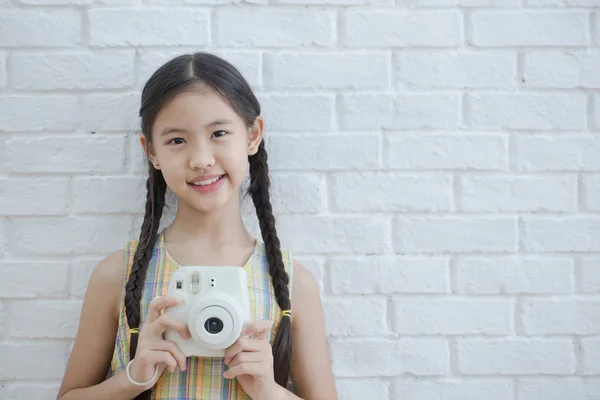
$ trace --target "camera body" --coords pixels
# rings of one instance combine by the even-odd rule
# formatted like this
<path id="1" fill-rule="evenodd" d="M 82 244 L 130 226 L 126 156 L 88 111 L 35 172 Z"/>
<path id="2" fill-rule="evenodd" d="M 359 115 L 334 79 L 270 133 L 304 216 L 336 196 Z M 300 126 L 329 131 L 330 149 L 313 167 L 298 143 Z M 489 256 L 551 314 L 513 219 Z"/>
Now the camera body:
<path id="1" fill-rule="evenodd" d="M 223 357 L 226 348 L 232 345 L 240 336 L 244 323 L 251 321 L 250 304 L 247 279 L 247 273 L 244 268 L 237 266 L 184 266 L 173 272 L 169 280 L 167 295 L 179 298 L 183 301 L 177 306 L 168 308 L 165 313 L 188 326 L 192 338 L 186 340 L 178 332 L 167 330 L 164 338 L 176 342 L 186 356 L 215 357 Z"/>

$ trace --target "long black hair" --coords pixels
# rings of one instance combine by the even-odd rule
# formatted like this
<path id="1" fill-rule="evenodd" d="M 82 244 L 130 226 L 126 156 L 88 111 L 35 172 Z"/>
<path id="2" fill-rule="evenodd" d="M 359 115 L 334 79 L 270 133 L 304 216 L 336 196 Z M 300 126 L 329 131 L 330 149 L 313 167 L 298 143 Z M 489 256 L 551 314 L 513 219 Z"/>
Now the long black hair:
<path id="1" fill-rule="evenodd" d="M 244 121 L 247 127 L 251 127 L 261 112 L 259 103 L 246 80 L 235 67 L 223 59 L 208 53 L 196 53 L 179 56 L 162 65 L 149 79 L 143 89 L 139 114 L 141 118 L 141 128 L 147 143 L 151 143 L 151 129 L 158 112 L 178 94 L 190 90 L 199 85 L 207 86 L 223 97 Z M 125 304 L 127 322 L 130 329 L 139 328 L 140 322 L 140 302 L 147 270 L 158 235 L 159 226 L 165 203 L 165 195 L 167 187 L 163 174 L 148 160 L 148 176 L 146 184 L 147 191 L 144 219 L 141 228 L 138 245 L 135 251 L 132 268 L 126 285 Z M 266 148 L 262 140 L 258 152 L 249 158 L 250 184 L 248 190 L 255 207 L 266 252 L 271 280 L 278 305 L 283 310 L 289 310 L 291 305 L 289 290 L 289 277 L 285 270 L 269 194 L 270 183 Z M 291 319 L 283 315 L 273 342 L 274 372 L 275 381 L 282 386 L 286 386 L 290 373 L 292 350 Z M 134 332 L 131 336 L 130 347 L 130 360 L 135 357 L 139 333 Z M 139 395 L 136 399 L 150 399 L 151 389 Z"/>

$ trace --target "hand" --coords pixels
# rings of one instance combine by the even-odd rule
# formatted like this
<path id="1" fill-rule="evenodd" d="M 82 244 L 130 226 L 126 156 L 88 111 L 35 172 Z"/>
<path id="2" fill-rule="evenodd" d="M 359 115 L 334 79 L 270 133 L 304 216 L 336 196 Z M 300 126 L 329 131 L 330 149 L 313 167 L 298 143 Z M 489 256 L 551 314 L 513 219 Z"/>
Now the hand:
<path id="1" fill-rule="evenodd" d="M 168 368 L 169 372 L 173 372 L 177 366 L 182 371 L 186 369 L 186 357 L 179 347 L 175 342 L 164 340 L 162 335 L 167 329 L 179 332 L 184 339 L 190 339 L 191 335 L 187 327 L 184 323 L 177 321 L 165 314 L 160 315 L 163 309 L 175 306 L 179 304 L 182 300 L 169 296 L 156 298 L 150 303 L 148 313 L 139 335 L 137 348 L 135 358 L 131 365 L 130 370 L 132 379 L 138 382 L 145 382 L 153 376 L 156 367 L 158 364 L 159 372 L 158 377 Z M 158 378 L 153 382 L 149 383 L 145 390 L 151 388 L 156 382 Z"/>
<path id="2" fill-rule="evenodd" d="M 266 338 L 268 332 L 271 328 L 271 322 L 268 320 L 257 320 L 249 323 L 244 326 L 241 337 L 231 346 L 226 350 L 225 354 L 224 363 L 228 366 L 228 370 L 224 373 L 224 377 L 228 379 L 237 378 L 245 393 L 255 400 L 271 400 L 275 395 L 278 386 L 274 380 L 272 347 Z"/>

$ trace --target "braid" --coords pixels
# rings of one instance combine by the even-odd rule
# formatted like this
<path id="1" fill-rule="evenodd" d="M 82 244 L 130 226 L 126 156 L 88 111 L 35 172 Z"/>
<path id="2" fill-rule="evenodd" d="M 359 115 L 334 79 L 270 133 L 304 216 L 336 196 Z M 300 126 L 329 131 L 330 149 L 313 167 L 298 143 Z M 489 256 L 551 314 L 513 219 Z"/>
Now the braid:
<path id="1" fill-rule="evenodd" d="M 290 310 L 289 278 L 284 266 L 280 245 L 275 225 L 275 220 L 269 195 L 270 182 L 267 161 L 268 157 L 264 142 L 261 142 L 257 153 L 249 158 L 251 183 L 248 190 L 254 203 L 262 235 L 265 245 L 270 275 L 278 305 L 283 310 Z M 290 373 L 292 352 L 291 322 L 289 317 L 283 316 L 279 325 L 273 345 L 274 369 L 275 382 L 284 387 L 287 385 Z"/>
<path id="2" fill-rule="evenodd" d="M 142 225 L 138 245 L 135 252 L 132 268 L 126 285 L 125 304 L 127 322 L 130 329 L 139 328 L 141 316 L 140 302 L 146 276 L 148 265 L 152 257 L 153 249 L 157 239 L 157 234 L 165 202 L 166 183 L 161 172 L 150 166 L 150 170 L 146 185 L 147 189 L 147 193 L 144 219 Z M 130 344 L 130 359 L 135 358 L 139 333 L 131 333 Z M 145 400 L 150 398 L 151 390 L 147 390 L 136 397 L 136 400 Z"/>

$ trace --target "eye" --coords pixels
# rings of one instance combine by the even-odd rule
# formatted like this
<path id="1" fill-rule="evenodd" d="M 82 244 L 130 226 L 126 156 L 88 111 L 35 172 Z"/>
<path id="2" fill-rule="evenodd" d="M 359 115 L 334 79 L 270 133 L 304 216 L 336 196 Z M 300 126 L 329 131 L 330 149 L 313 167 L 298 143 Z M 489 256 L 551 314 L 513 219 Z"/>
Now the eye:
<path id="1" fill-rule="evenodd" d="M 174 138 L 167 142 L 167 144 L 175 144 L 173 145 L 183 144 L 185 142 L 183 138 Z"/>
<path id="2" fill-rule="evenodd" d="M 213 136 L 219 138 L 224 136 L 228 134 L 228 132 L 221 130 L 219 131 L 217 131 L 213 133 Z"/>

